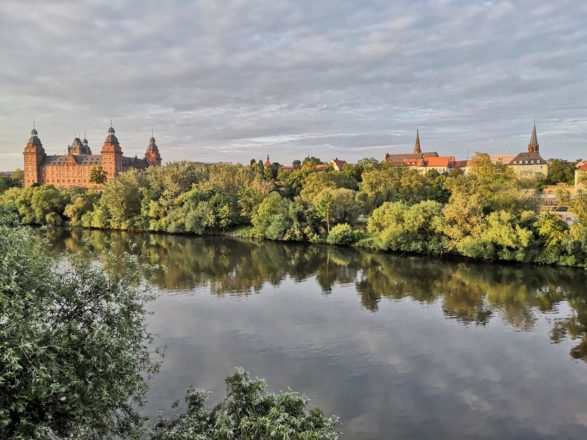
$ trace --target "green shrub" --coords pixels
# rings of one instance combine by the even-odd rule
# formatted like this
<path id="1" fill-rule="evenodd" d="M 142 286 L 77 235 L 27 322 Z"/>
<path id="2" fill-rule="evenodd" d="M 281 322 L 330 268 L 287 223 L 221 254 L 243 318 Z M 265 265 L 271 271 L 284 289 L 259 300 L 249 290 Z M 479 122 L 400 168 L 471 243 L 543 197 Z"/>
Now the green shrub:
<path id="1" fill-rule="evenodd" d="M 349 245 L 355 243 L 358 239 L 358 233 L 352 229 L 351 225 L 344 223 L 338 224 L 333 227 L 328 235 L 327 239 L 327 243 L 334 245 Z"/>

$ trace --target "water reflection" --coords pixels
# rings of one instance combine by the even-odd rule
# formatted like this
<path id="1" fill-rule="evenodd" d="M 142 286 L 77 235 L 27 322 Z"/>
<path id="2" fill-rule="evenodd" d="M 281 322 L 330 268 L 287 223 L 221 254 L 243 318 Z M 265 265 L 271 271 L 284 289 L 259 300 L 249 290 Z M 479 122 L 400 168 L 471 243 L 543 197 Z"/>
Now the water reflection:
<path id="1" fill-rule="evenodd" d="M 495 265 L 363 252 L 353 249 L 321 246 L 289 245 L 268 242 L 252 243 L 217 237 L 198 238 L 166 235 L 104 232 L 100 231 L 54 229 L 46 232 L 58 253 L 65 251 L 84 256 L 89 248 L 98 255 L 105 252 L 121 253 L 125 251 L 139 255 L 148 263 L 162 265 L 161 269 L 146 274 L 150 282 L 163 289 L 175 291 L 189 291 L 206 285 L 214 295 L 248 295 L 260 292 L 265 282 L 277 287 L 287 279 L 297 283 L 312 277 L 317 281 L 323 294 L 331 294 L 336 285 L 353 285 L 358 294 L 361 307 L 376 313 L 383 299 L 396 300 L 407 299 L 426 304 L 440 302 L 445 316 L 464 325 L 485 326 L 493 320 L 498 320 L 522 331 L 532 330 L 540 314 L 552 314 L 550 339 L 555 343 L 570 339 L 576 342 L 570 353 L 572 358 L 587 361 L 587 296 L 585 289 L 587 278 L 585 271 L 565 268 Z M 561 304 L 568 308 L 567 316 L 559 316 Z"/>

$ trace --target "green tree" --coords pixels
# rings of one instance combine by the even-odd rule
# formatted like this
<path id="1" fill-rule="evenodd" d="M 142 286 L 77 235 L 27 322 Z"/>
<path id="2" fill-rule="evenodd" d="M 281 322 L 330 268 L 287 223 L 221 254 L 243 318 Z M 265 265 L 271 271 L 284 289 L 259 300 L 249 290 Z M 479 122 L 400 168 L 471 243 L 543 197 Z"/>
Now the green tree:
<path id="1" fill-rule="evenodd" d="M 314 199 L 314 203 L 318 211 L 326 222 L 328 231 L 330 231 L 330 224 L 345 223 L 354 224 L 356 221 L 360 212 L 360 207 L 356 200 L 356 191 L 345 188 L 340 188 L 336 189 L 327 189 L 319 193 Z"/>
<path id="2" fill-rule="evenodd" d="M 551 159 L 548 163 L 548 171 L 547 178 L 545 183 L 549 185 L 564 184 L 574 184 L 574 179 L 575 167 L 576 163 L 567 161 L 562 159 Z"/>
<path id="3" fill-rule="evenodd" d="M 321 192 L 326 189 L 331 189 L 344 188 L 356 190 L 357 188 L 357 182 L 352 178 L 340 172 L 330 172 L 324 171 L 322 172 L 315 172 L 308 175 L 303 182 L 303 188 L 300 193 L 301 197 L 306 200 L 312 200 Z"/>
<path id="4" fill-rule="evenodd" d="M 107 175 L 106 173 L 101 166 L 94 166 L 90 171 L 90 181 L 91 183 L 100 184 L 98 185 L 104 184 L 107 180 Z"/>
<path id="5" fill-rule="evenodd" d="M 290 439 L 325 440 L 335 440 L 340 436 L 335 427 L 339 424 L 337 417 L 326 417 L 321 410 L 309 407 L 309 401 L 304 395 L 290 391 L 273 394 L 267 393 L 265 382 L 259 379 L 251 379 L 248 373 L 239 368 L 226 379 L 227 397 L 209 412 L 205 410 L 206 392 L 192 389 L 188 390 L 185 400 L 187 407 L 185 412 L 175 419 L 159 421 L 153 436 L 153 440 L 230 439 L 248 440 L 269 439 L 285 440 Z"/>
<path id="6" fill-rule="evenodd" d="M 146 344 L 151 339 L 145 328 L 144 302 L 148 299 L 144 292 L 135 287 L 139 280 L 136 259 L 107 259 L 108 273 L 84 259 L 72 259 L 68 267 L 50 256 L 45 244 L 26 229 L 0 228 L 0 351 L 2 358 L 0 369 L 0 437 L 6 439 L 43 438 L 137 438 L 143 422 L 135 408 L 147 389 L 145 375 L 155 369 Z"/>

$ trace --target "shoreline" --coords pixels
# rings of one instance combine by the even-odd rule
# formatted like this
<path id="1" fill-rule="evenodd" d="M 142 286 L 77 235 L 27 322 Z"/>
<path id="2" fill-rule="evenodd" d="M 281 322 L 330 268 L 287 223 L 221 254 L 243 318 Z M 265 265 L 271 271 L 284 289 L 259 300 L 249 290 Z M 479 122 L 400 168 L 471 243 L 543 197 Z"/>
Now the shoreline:
<path id="1" fill-rule="evenodd" d="M 208 232 L 204 234 L 197 234 L 190 232 L 175 232 L 135 229 L 123 229 L 74 226 L 66 224 L 61 225 L 21 224 L 17 226 L 24 226 L 40 228 L 50 228 L 70 230 L 110 232 L 138 234 L 151 234 L 169 236 L 191 237 L 195 238 L 216 237 L 227 238 L 245 242 L 255 242 L 260 243 L 264 242 L 284 244 L 288 245 L 319 246 L 348 249 L 386 255 L 428 258 L 438 260 L 483 264 L 495 264 L 505 266 L 512 266 L 565 268 L 578 269 L 587 271 L 587 267 L 577 265 L 551 264 L 546 264 L 534 262 L 524 262 L 498 259 L 492 260 L 470 257 L 455 253 L 445 253 L 441 255 L 414 252 L 385 250 L 363 244 L 359 241 L 351 244 L 331 244 L 325 241 L 313 242 L 309 241 L 275 240 L 267 238 L 242 235 L 234 233 L 240 230 L 251 228 L 251 226 L 234 228 L 223 231 Z"/>

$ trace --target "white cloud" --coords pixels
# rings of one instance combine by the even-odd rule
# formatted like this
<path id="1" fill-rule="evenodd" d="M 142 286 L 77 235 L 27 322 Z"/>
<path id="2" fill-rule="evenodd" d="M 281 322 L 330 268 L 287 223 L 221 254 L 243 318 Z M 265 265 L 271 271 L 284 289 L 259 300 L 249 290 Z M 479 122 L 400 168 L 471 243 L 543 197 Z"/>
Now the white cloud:
<path id="1" fill-rule="evenodd" d="M 579 97 L 587 87 L 587 30 L 584 26 L 587 4 L 570 0 L 555 2 L 526 0 L 485 2 L 481 1 L 284 1 L 280 2 L 235 0 L 230 2 L 174 0 L 163 3 L 152 0 L 53 2 L 4 0 L 0 20 L 0 50 L 4 60 L 0 75 L 0 154 L 20 154 L 3 160 L 0 169 L 21 166 L 20 155 L 33 119 L 37 120 L 41 138 L 49 151 L 63 151 L 75 132 L 86 129 L 93 148 L 99 148 L 111 117 L 125 151 L 142 151 L 153 127 L 165 160 L 247 160 L 269 154 L 285 163 L 308 153 L 356 160 L 372 145 L 412 145 L 415 128 L 421 128 L 425 146 L 463 157 L 472 146 L 495 152 L 524 150 L 533 118 L 537 120 L 543 155 L 575 158 L 584 155 L 584 141 L 578 129 L 587 123 L 587 108 Z"/>

